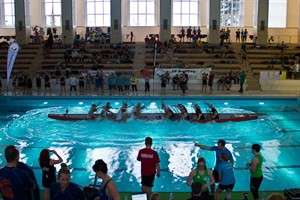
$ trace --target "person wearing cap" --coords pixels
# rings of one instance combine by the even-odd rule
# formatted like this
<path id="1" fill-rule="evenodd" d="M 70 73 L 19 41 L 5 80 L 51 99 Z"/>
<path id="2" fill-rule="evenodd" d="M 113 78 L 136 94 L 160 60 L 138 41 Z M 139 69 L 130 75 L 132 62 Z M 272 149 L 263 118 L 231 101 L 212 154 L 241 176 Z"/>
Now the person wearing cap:
<path id="1" fill-rule="evenodd" d="M 254 200 L 259 200 L 259 195 L 258 191 L 261 184 L 263 180 L 263 176 L 262 167 L 263 158 L 260 152 L 261 148 L 262 147 L 258 144 L 253 144 L 252 147 L 252 152 L 254 156 L 251 162 L 252 163 L 247 163 L 246 166 L 249 170 L 251 174 L 250 181 L 250 189 L 252 193 L 253 197 Z"/>
<path id="2" fill-rule="evenodd" d="M 194 143 L 195 146 L 199 147 L 204 150 L 215 151 L 216 160 L 215 165 L 213 172 L 214 180 L 215 178 L 215 183 L 219 183 L 219 176 L 218 169 L 219 165 L 222 161 L 221 162 L 221 157 L 222 153 L 225 153 L 228 157 L 230 161 L 232 164 L 232 166 L 234 162 L 232 154 L 225 146 L 226 143 L 225 140 L 221 139 L 219 140 L 218 141 L 217 146 L 211 146 L 211 147 L 203 145 L 198 143 Z M 211 195 L 214 196 L 215 188 L 215 184 L 211 185 Z"/>
<path id="3" fill-rule="evenodd" d="M 97 110 L 97 105 L 96 104 L 92 104 L 92 105 L 87 115 L 87 118 L 91 120 L 95 120 L 97 118 L 95 114 L 95 113 Z"/>
<path id="4" fill-rule="evenodd" d="M 141 162 L 141 168 L 142 182 L 141 180 L 142 188 L 142 192 L 146 193 L 147 195 L 147 199 L 150 199 L 151 192 L 152 188 L 154 185 L 155 174 L 157 174 L 157 177 L 160 177 L 160 159 L 157 152 L 152 149 L 152 138 L 150 137 L 146 137 L 145 139 L 145 143 L 146 147 L 142 149 L 138 152 L 137 160 Z"/>

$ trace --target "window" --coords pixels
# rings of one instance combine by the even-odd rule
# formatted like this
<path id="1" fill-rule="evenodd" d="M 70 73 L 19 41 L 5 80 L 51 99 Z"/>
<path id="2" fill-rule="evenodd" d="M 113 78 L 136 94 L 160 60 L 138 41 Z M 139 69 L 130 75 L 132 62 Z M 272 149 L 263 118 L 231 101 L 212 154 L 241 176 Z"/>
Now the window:
<path id="1" fill-rule="evenodd" d="M 130 26 L 155 26 L 156 24 L 156 0 L 130 0 L 129 10 L 130 14 Z"/>
<path id="2" fill-rule="evenodd" d="M 172 21 L 173 26 L 199 26 L 199 0 L 173 0 L 172 8 L 173 12 L 173 16 Z"/>
<path id="3" fill-rule="evenodd" d="M 56 27 L 61 26 L 61 0 L 44 0 L 44 7 L 45 25 L 47 27 Z"/>
<path id="4" fill-rule="evenodd" d="M 15 13 L 14 0 L 0 0 L 0 16 L 1 18 L 0 27 L 5 28 L 14 28 L 15 26 Z M 5 20 L 2 20 L 3 19 Z"/>
<path id="5" fill-rule="evenodd" d="M 269 0 L 269 10 L 268 23 L 268 27 L 277 28 L 285 28 L 286 26 L 287 8 L 287 0 Z"/>
<path id="6" fill-rule="evenodd" d="M 95 27 L 104 26 L 109 27 L 111 24 L 111 4 L 110 0 L 86 0 L 86 26 L 91 27 Z"/>
<path id="7" fill-rule="evenodd" d="M 220 25 L 224 27 L 233 27 L 242 26 L 242 11 L 242 4 L 241 0 L 221 0 L 220 11 L 221 20 Z"/>

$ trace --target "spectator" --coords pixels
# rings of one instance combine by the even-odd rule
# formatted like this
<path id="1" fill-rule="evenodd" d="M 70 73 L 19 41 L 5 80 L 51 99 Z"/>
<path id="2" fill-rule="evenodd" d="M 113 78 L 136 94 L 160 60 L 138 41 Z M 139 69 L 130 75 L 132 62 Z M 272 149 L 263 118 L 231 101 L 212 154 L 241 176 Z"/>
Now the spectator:
<path id="1" fill-rule="evenodd" d="M 48 200 L 49 199 L 49 195 L 50 185 L 55 182 L 56 182 L 56 171 L 54 165 L 57 164 L 61 163 L 63 161 L 61 157 L 59 156 L 55 150 L 43 149 L 40 153 L 39 159 L 38 159 L 40 166 L 42 170 L 42 184 L 44 188 L 44 194 L 43 198 L 44 200 Z M 57 160 L 51 159 L 50 158 L 50 153 L 52 153 L 58 158 Z"/>
<path id="2" fill-rule="evenodd" d="M 59 77 L 61 76 L 61 66 L 60 65 L 56 65 L 55 68 L 55 73 L 56 77 L 55 75 L 56 79 L 56 84 L 58 84 Z"/>
<path id="3" fill-rule="evenodd" d="M 197 146 L 201 148 L 202 149 L 211 151 L 215 151 L 216 160 L 215 165 L 213 172 L 214 180 L 215 178 L 215 183 L 219 183 L 219 177 L 218 168 L 221 161 L 220 157 L 222 153 L 223 153 L 227 154 L 229 159 L 232 164 L 234 163 L 233 157 L 231 153 L 225 146 L 226 142 L 222 139 L 218 141 L 217 146 L 211 146 L 211 147 L 199 144 L 200 143 L 195 143 L 195 146 Z M 215 184 L 211 185 L 211 195 L 214 196 L 215 188 Z"/>
<path id="4" fill-rule="evenodd" d="M 130 80 L 131 85 L 132 89 L 133 96 L 135 91 L 137 96 L 138 93 L 136 92 L 138 91 L 137 88 L 138 78 L 134 75 L 136 74 L 133 74 Z"/>
<path id="5" fill-rule="evenodd" d="M 84 81 L 85 79 L 82 72 L 81 72 L 79 76 L 79 94 L 80 96 L 84 96 L 85 94 L 84 90 L 85 86 L 85 82 Z"/>
<path id="6" fill-rule="evenodd" d="M 28 95 L 32 95 L 32 88 L 33 82 L 32 78 L 30 74 L 28 74 L 28 76 L 26 78 L 26 94 Z M 1 95 L 1 91 L 0 93 Z"/>
<path id="7" fill-rule="evenodd" d="M 202 184 L 199 182 L 193 182 L 191 186 L 192 192 L 192 197 L 188 200 L 207 200 L 207 198 L 203 196 L 201 192 L 202 190 Z"/>
<path id="8" fill-rule="evenodd" d="M 42 81 L 41 77 L 39 73 L 37 73 L 35 81 L 37 90 L 37 95 L 40 95 L 41 93 L 41 87 Z"/>
<path id="9" fill-rule="evenodd" d="M 130 79 L 129 75 L 126 75 L 124 78 L 124 90 L 127 96 L 128 95 L 130 94 Z"/>
<path id="10" fill-rule="evenodd" d="M 134 35 L 132 31 L 130 33 L 130 41 L 133 42 L 133 39 Z"/>
<path id="11" fill-rule="evenodd" d="M 25 190 L 25 195 L 26 193 L 27 200 L 40 200 L 40 192 L 37 181 L 35 175 L 33 171 L 29 166 L 24 163 L 19 161 L 18 166 L 17 164 L 17 168 L 22 170 L 26 171 L 31 179 L 32 179 L 36 186 L 34 190 Z"/>
<path id="12" fill-rule="evenodd" d="M 69 93 L 70 97 L 73 89 L 74 89 L 75 93 L 76 96 L 77 94 L 76 88 L 77 84 L 77 78 L 73 75 L 75 74 L 71 74 L 71 77 L 69 79 L 70 91 L 70 95 Z"/>
<path id="13" fill-rule="evenodd" d="M 246 78 L 246 75 L 244 71 L 243 70 L 240 74 L 239 80 L 240 82 L 240 88 L 239 92 L 242 93 L 243 93 L 243 86 L 245 82 Z"/>
<path id="14" fill-rule="evenodd" d="M 160 196 L 159 193 L 152 193 L 150 197 L 150 200 L 160 200 Z"/>
<path id="15" fill-rule="evenodd" d="M 112 179 L 107 173 L 108 170 L 107 165 L 102 159 L 100 159 L 94 162 L 96 163 L 93 166 L 93 170 L 96 174 L 98 178 L 102 179 L 102 183 L 100 189 L 99 193 L 98 191 L 99 196 L 95 200 L 111 199 L 116 200 L 121 200 L 120 195 L 113 180 Z"/>
<path id="16" fill-rule="evenodd" d="M 123 91 L 124 83 L 124 77 L 122 77 L 122 74 L 118 74 L 116 81 L 117 86 L 119 94 L 120 95 L 124 95 L 124 89 Z"/>
<path id="17" fill-rule="evenodd" d="M 88 95 L 91 95 L 93 90 L 95 89 L 95 84 L 94 77 L 90 74 L 92 73 L 88 72 L 87 73 L 85 77 L 86 92 L 90 94 Z"/>
<path id="18" fill-rule="evenodd" d="M 10 145 L 5 148 L 5 157 L 7 164 L 3 167 L 0 170 L 0 190 L 2 197 L 5 200 L 18 199 L 26 199 L 26 195 L 25 190 L 33 190 L 37 187 L 36 186 L 34 182 L 26 171 L 17 168 L 18 163 L 19 163 L 20 154 L 18 148 L 12 145 Z"/>
<path id="19" fill-rule="evenodd" d="M 97 72 L 95 78 L 96 87 L 97 93 L 98 96 L 99 94 L 100 88 L 101 90 L 101 94 L 104 94 L 104 89 L 103 84 L 104 80 L 102 72 L 98 71 Z"/>
<path id="20" fill-rule="evenodd" d="M 158 155 L 157 152 L 152 149 L 152 139 L 151 137 L 147 137 L 146 136 L 145 141 L 146 148 L 140 149 L 137 158 L 137 160 L 141 162 L 142 188 L 142 192 L 145 192 L 147 195 L 147 199 L 150 199 L 151 191 L 152 188 L 154 183 L 155 175 L 157 172 L 157 176 L 160 177 L 160 160 Z"/>
<path id="21" fill-rule="evenodd" d="M 234 174 L 233 167 L 232 163 L 228 162 L 229 160 L 228 156 L 226 153 L 222 153 L 220 158 L 222 162 L 220 163 L 218 167 L 219 177 L 220 182 L 217 189 L 216 194 L 216 200 L 220 200 L 220 193 L 224 190 L 226 190 L 226 200 L 231 200 L 231 194 L 232 190 L 234 187 L 235 183 L 235 179 Z"/>
<path id="22" fill-rule="evenodd" d="M 165 90 L 166 90 L 167 79 L 165 75 L 162 75 L 161 80 L 161 95 L 165 95 L 166 94 Z"/>
<path id="23" fill-rule="evenodd" d="M 61 74 L 60 79 L 59 77 L 60 83 L 60 90 L 61 88 L 60 92 L 61 90 L 60 95 L 62 95 L 64 91 L 65 96 L 66 94 L 66 87 L 65 89 L 66 78 L 64 74 Z"/>
<path id="24" fill-rule="evenodd" d="M 149 94 L 148 95 L 149 97 L 150 93 L 150 80 L 149 76 L 146 76 L 145 79 L 145 95 Z"/>
<path id="25" fill-rule="evenodd" d="M 172 83 L 173 81 L 173 90 L 175 90 L 175 88 L 178 90 L 180 86 L 180 79 L 177 73 L 173 78 Z"/>
<path id="26" fill-rule="evenodd" d="M 212 94 L 213 89 L 214 75 L 214 74 L 211 70 L 210 73 L 208 77 L 208 83 L 210 90 L 209 94 Z"/>
<path id="27" fill-rule="evenodd" d="M 259 196 L 258 191 L 261 184 L 263 180 L 262 165 L 263 158 L 260 152 L 261 148 L 262 147 L 258 144 L 253 144 L 252 147 L 252 152 L 254 156 L 254 157 L 251 162 L 252 163 L 247 163 L 247 165 L 246 165 L 249 170 L 251 174 L 250 183 L 250 189 L 252 193 L 253 197 L 254 200 L 259 200 Z"/>
<path id="28" fill-rule="evenodd" d="M 45 90 L 44 95 L 45 95 L 48 93 L 46 92 L 47 88 L 48 88 L 50 96 L 51 96 L 52 91 L 51 90 L 50 79 L 51 81 L 50 73 L 48 72 L 47 71 L 44 77 L 44 82 Z"/>
<path id="29" fill-rule="evenodd" d="M 276 193 L 272 193 L 274 194 L 269 195 L 266 200 L 285 200 L 285 197 L 283 195 Z"/>
<path id="30" fill-rule="evenodd" d="M 228 73 L 224 80 L 224 87 L 227 89 L 225 90 L 230 90 L 232 85 L 232 79 L 229 73 Z"/>
<path id="31" fill-rule="evenodd" d="M 85 198 L 83 192 L 79 187 L 77 184 L 71 182 L 71 173 L 69 169 L 65 164 L 61 164 L 61 168 L 58 173 L 58 182 L 52 183 L 50 189 L 50 199 L 53 200 L 85 200 Z"/>
<path id="32" fill-rule="evenodd" d="M 240 42 L 240 33 L 241 35 L 240 29 L 237 29 L 236 34 L 236 42 Z"/>
<path id="33" fill-rule="evenodd" d="M 217 90 L 219 91 L 221 85 L 222 89 L 223 90 L 224 90 L 225 78 L 222 76 L 217 82 Z"/>
<path id="34" fill-rule="evenodd" d="M 214 185 L 215 181 L 212 173 L 206 166 L 206 162 L 204 158 L 202 157 L 200 157 L 197 162 L 197 168 L 193 169 L 190 173 L 186 181 L 186 183 L 188 186 L 192 186 L 192 179 L 194 183 L 195 182 L 200 182 L 202 186 L 200 187 L 201 189 L 201 196 L 204 198 L 209 199 L 209 192 L 208 187 Z M 209 182 L 207 181 L 210 180 Z"/>
<path id="35" fill-rule="evenodd" d="M 203 90 L 206 94 L 207 82 L 208 78 L 208 74 L 204 73 L 202 75 L 202 88 L 201 92 L 203 93 Z"/>

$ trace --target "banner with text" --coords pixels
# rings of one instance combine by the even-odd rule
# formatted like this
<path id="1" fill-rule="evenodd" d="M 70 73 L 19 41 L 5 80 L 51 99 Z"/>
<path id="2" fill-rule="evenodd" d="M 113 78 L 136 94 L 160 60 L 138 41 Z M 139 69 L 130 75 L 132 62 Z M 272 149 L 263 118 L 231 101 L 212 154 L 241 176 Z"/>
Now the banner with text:
<path id="1" fill-rule="evenodd" d="M 206 73 L 207 75 L 213 69 L 209 68 L 205 68 L 191 69 L 173 68 L 155 68 L 155 77 L 156 79 L 160 79 L 162 76 L 168 72 L 169 73 L 169 77 L 172 78 L 177 74 L 180 76 L 180 74 L 182 74 L 184 72 L 188 75 L 189 79 L 189 80 L 196 79 L 200 79 L 202 78 L 202 74 Z"/>

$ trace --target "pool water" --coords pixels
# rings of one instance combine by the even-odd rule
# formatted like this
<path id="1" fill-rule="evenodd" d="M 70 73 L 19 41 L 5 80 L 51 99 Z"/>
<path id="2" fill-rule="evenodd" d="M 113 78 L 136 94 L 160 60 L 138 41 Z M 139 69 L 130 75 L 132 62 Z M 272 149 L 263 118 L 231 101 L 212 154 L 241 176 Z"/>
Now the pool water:
<path id="1" fill-rule="evenodd" d="M 251 146 L 254 142 L 262 145 L 262 154 L 265 158 L 263 165 L 264 180 L 260 190 L 282 190 L 288 188 L 299 188 L 300 161 L 300 101 L 296 99 L 283 100 L 279 99 L 273 100 L 269 99 L 227 100 L 217 98 L 210 100 L 189 97 L 182 99 L 175 98 L 165 99 L 165 103 L 170 106 L 176 112 L 175 104 L 181 103 L 187 107 L 189 112 L 193 112 L 192 107 L 192 102 L 199 103 L 204 112 L 207 108 L 204 101 L 214 104 L 220 113 L 257 113 L 261 114 L 258 120 L 239 122 L 215 123 L 214 122 L 203 124 L 187 122 L 156 121 L 148 122 L 130 119 L 125 123 L 117 123 L 105 120 L 93 122 L 89 121 L 70 122 L 53 120 L 46 117 L 50 113 L 65 113 L 66 109 L 71 113 L 87 113 L 92 103 L 102 102 L 102 106 L 108 100 L 116 112 L 126 99 L 112 98 L 108 99 L 104 98 L 99 100 L 74 98 L 70 100 L 60 99 L 25 98 L 15 99 L 6 104 L 0 115 L 0 160 L 1 166 L 5 165 L 4 150 L 7 145 L 12 144 L 17 145 L 21 150 L 21 160 L 32 166 L 41 187 L 41 172 L 38 162 L 39 153 L 44 148 L 55 149 L 72 170 L 72 181 L 83 186 L 93 182 L 94 175 L 92 168 L 94 161 L 101 158 L 108 163 L 109 173 L 115 181 L 119 191 L 140 192 L 140 164 L 136 159 L 138 150 L 144 147 L 144 138 L 148 136 L 153 138 L 153 147 L 159 154 L 161 161 L 161 177 L 156 179 L 153 191 L 164 192 L 189 192 L 190 188 L 184 184 L 191 169 L 195 167 L 198 157 L 204 157 L 209 168 L 214 167 L 215 157 L 213 152 L 202 150 L 193 146 L 194 141 L 211 147 L 220 139 L 226 139 L 226 146 L 232 153 L 235 160 L 235 175 L 237 182 L 233 191 L 249 191 L 249 172 L 244 166 L 252 159 Z M 161 100 L 157 99 L 132 99 L 128 102 L 130 106 L 129 110 L 140 100 L 146 107 L 144 112 L 161 112 Z M 61 167 L 57 166 L 57 171 Z"/>

